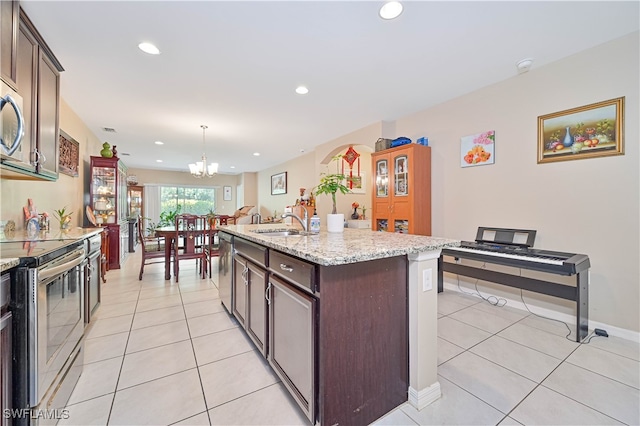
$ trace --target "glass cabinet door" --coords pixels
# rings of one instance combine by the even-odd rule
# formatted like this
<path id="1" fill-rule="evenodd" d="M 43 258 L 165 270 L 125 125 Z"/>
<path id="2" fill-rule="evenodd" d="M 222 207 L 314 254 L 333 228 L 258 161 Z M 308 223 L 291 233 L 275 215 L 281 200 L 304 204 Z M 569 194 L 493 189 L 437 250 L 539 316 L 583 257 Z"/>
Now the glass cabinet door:
<path id="1" fill-rule="evenodd" d="M 109 167 L 94 167 L 92 173 L 93 178 L 91 184 L 92 185 L 91 192 L 93 195 L 93 205 L 92 207 L 98 223 L 115 223 L 116 196 L 117 192 L 116 187 L 116 169 Z"/>
<path id="2" fill-rule="evenodd" d="M 388 197 L 389 170 L 388 165 L 388 161 L 385 159 L 381 159 L 376 162 L 376 197 Z"/>
<path id="3" fill-rule="evenodd" d="M 402 155 L 394 158 L 394 196 L 408 196 L 408 160 L 407 155 Z"/>
<path id="4" fill-rule="evenodd" d="M 138 216 L 142 216 L 142 192 L 140 189 L 129 187 L 128 191 L 129 193 L 128 199 L 129 203 L 129 217 L 137 218 Z"/>

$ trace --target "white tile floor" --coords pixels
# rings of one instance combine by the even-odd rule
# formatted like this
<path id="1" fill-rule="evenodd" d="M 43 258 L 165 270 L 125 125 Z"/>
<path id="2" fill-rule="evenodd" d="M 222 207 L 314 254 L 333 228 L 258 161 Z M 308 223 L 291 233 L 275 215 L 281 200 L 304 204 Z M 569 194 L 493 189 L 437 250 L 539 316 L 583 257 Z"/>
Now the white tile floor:
<path id="1" fill-rule="evenodd" d="M 68 404 L 69 417 L 59 425 L 171 425 L 302 425 L 308 423 L 283 386 L 234 320 L 220 304 L 216 284 L 217 278 L 202 280 L 196 275 L 195 264 L 181 266 L 180 284 L 163 280 L 163 265 L 146 266 L 142 282 L 137 280 L 139 257 L 132 254 L 122 269 L 108 272 L 101 305 L 86 336 L 84 371 Z M 640 424 L 640 349 L 638 344 L 614 337 L 593 339 L 587 345 L 565 339 L 566 326 L 509 307 L 497 308 L 475 297 L 448 291 L 438 296 L 438 361 L 442 398 L 420 412 L 405 404 L 377 421 L 377 425 L 535 425 Z"/>

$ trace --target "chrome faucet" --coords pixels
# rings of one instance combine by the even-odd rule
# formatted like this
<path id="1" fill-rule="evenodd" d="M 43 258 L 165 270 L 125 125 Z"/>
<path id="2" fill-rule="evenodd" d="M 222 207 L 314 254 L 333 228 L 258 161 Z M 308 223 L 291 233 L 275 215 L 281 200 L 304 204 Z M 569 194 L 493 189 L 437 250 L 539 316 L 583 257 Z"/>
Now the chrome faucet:
<path id="1" fill-rule="evenodd" d="M 308 213 L 306 208 L 303 208 L 304 216 L 303 220 L 297 215 L 291 212 L 287 212 L 282 215 L 282 219 L 284 219 L 288 217 L 291 217 L 297 219 L 298 221 L 302 226 L 304 231 L 308 231 L 307 225 L 308 223 Z"/>
<path id="2" fill-rule="evenodd" d="M 261 224 L 261 222 L 262 218 L 260 213 L 254 213 L 252 216 L 252 224 Z"/>

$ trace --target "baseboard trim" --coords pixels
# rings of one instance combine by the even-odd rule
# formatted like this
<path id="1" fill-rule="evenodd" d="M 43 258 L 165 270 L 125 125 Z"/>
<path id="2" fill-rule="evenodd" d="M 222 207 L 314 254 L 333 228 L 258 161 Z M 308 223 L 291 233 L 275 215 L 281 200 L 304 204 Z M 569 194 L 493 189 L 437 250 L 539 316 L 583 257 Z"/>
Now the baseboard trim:
<path id="1" fill-rule="evenodd" d="M 634 342 L 640 342 L 640 332 L 636 332 L 631 330 L 621 328 L 600 322 L 594 321 L 590 319 L 588 325 L 590 332 L 596 328 L 604 329 L 610 335 Z M 575 328 L 575 316 L 527 303 L 530 309 L 533 307 L 532 311 L 536 314 L 549 318 L 565 322 L 569 324 Z M 506 300 L 508 306 L 525 311 L 528 311 L 521 300 L 510 299 L 502 294 L 500 297 Z M 444 281 L 444 289 L 448 291 L 454 291 L 460 293 L 464 293 L 458 288 L 458 284 L 449 283 Z M 485 287 L 482 291 L 484 296 L 491 295 Z M 466 288 L 464 292 L 472 292 L 475 290 Z"/>
<path id="2" fill-rule="evenodd" d="M 425 389 L 418 391 L 411 387 L 409 387 L 408 392 L 408 401 L 412 406 L 418 410 L 421 410 L 432 403 L 439 399 L 442 395 L 441 390 L 440 383 L 437 381 Z"/>

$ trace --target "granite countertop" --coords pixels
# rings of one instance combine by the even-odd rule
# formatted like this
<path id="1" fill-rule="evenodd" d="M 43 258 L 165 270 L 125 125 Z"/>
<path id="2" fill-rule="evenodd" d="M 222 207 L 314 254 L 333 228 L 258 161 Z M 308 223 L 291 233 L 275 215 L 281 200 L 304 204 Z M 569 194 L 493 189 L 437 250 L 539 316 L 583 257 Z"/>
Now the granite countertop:
<path id="1" fill-rule="evenodd" d="M 276 225 L 235 225 L 221 226 L 220 230 L 295 256 L 323 266 L 339 265 L 436 250 L 446 247 L 460 246 L 459 240 L 417 235 L 400 234 L 385 232 L 377 232 L 366 229 L 345 229 L 343 233 L 329 233 L 323 228 L 320 233 L 306 236 L 266 236 L 254 231 L 301 229 L 295 225 L 274 224 Z"/>
<path id="2" fill-rule="evenodd" d="M 103 231 L 103 228 L 85 228 L 75 227 L 64 231 L 60 230 L 40 231 L 36 234 L 32 236 L 28 235 L 26 231 L 16 231 L 14 235 L 10 236 L 5 233 L 1 242 L 14 242 L 37 241 L 73 241 L 88 238 Z"/>
<path id="3" fill-rule="evenodd" d="M 0 272 L 4 272 L 14 267 L 19 265 L 19 258 L 8 258 L 6 259 L 0 259 Z"/>

